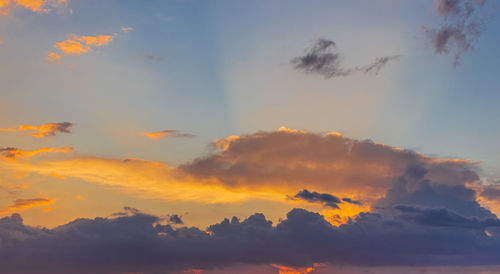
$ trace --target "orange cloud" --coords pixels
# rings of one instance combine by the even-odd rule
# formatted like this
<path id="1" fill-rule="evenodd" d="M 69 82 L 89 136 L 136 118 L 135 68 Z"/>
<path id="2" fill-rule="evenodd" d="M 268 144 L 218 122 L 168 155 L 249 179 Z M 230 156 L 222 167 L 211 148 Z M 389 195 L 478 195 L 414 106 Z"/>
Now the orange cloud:
<path id="1" fill-rule="evenodd" d="M 231 203 L 244 201 L 252 199 L 259 199 L 283 201 L 283 194 L 270 191 L 250 191 L 245 188 L 230 188 L 220 184 L 216 181 L 194 179 L 180 172 L 174 167 L 162 163 L 137 159 L 131 159 L 121 160 L 105 158 L 87 157 L 60 160 L 28 162 L 8 161 L 2 163 L 2 168 L 22 173 L 33 173 L 48 176 L 58 175 L 70 179 L 80 179 L 87 182 L 113 187 L 118 187 L 127 192 L 140 197 L 166 200 L 171 201 L 193 201 L 201 203 Z"/>
<path id="2" fill-rule="evenodd" d="M 131 31 L 134 29 L 131 27 L 122 27 L 121 30 L 125 32 Z"/>
<path id="3" fill-rule="evenodd" d="M 186 133 L 182 133 L 176 130 L 162 130 L 164 131 L 154 132 L 146 132 L 142 133 L 142 135 L 155 140 L 166 138 L 191 138 L 196 137 L 195 135 Z"/>
<path id="4" fill-rule="evenodd" d="M 33 156 L 37 154 L 44 153 L 52 152 L 53 153 L 67 153 L 73 151 L 73 147 L 63 146 L 65 147 L 57 148 L 51 148 L 43 147 L 39 149 L 35 150 L 24 150 L 16 148 L 12 148 L 12 147 L 0 149 L 0 156 L 5 159 L 11 160 L 15 160 L 18 158 L 28 158 Z"/>
<path id="5" fill-rule="evenodd" d="M 55 48 L 60 50 L 63 54 L 68 55 L 80 55 L 88 52 L 92 50 L 92 46 L 99 47 L 108 44 L 112 41 L 114 37 L 110 35 L 85 36 L 78 36 L 73 34 L 69 35 L 67 40 L 54 44 Z"/>
<path id="6" fill-rule="evenodd" d="M 23 7 L 29 9 L 34 12 L 49 12 L 52 8 L 56 8 L 62 4 L 66 4 L 68 0 L 0 0 L 0 15 L 8 15 L 13 8 L 18 7 Z"/>
<path id="7" fill-rule="evenodd" d="M 62 122 L 60 123 L 49 123 L 38 126 L 28 125 L 20 125 L 16 128 L 0 128 L 0 131 L 9 132 L 24 132 L 26 131 L 31 132 L 31 136 L 38 138 L 42 138 L 55 136 L 58 133 L 71 133 L 70 129 L 74 124 L 67 122 Z"/>
<path id="8" fill-rule="evenodd" d="M 19 199 L 15 200 L 13 204 L 9 206 L 7 206 L 5 210 L 1 210 L 0 213 L 9 213 L 13 211 L 25 210 L 30 208 L 48 205 L 52 204 L 55 200 L 49 199 L 40 198 L 37 198 L 33 199 Z M 49 211 L 51 210 L 50 208 Z"/>
<path id="9" fill-rule="evenodd" d="M 49 52 L 46 58 L 47 61 L 52 62 L 60 61 L 61 57 L 57 52 Z"/>
<path id="10" fill-rule="evenodd" d="M 277 269 L 279 274 L 304 274 L 313 272 L 318 265 L 319 264 L 314 264 L 313 266 L 309 267 L 292 267 L 274 264 L 271 264 L 272 267 L 276 269 Z"/>
<path id="11" fill-rule="evenodd" d="M 66 40 L 55 44 L 54 47 L 59 49 L 63 53 L 67 55 L 80 55 L 84 53 L 88 52 L 91 50 L 90 46 L 84 45 L 82 43 L 72 40 Z"/>

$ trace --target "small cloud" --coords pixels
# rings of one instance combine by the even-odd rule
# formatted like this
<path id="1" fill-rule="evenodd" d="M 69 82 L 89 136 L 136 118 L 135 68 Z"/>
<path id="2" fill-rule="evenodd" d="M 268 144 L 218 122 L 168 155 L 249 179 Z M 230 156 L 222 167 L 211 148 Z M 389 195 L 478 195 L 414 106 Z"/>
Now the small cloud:
<path id="1" fill-rule="evenodd" d="M 149 55 L 145 55 L 144 58 L 150 61 L 165 62 L 166 60 L 167 59 L 163 56 L 157 56 Z"/>
<path id="2" fill-rule="evenodd" d="M 331 40 L 320 38 L 314 42 L 314 44 L 307 50 L 305 55 L 293 58 L 290 62 L 296 70 L 304 72 L 308 74 L 316 74 L 321 75 L 328 79 L 329 78 L 348 76 L 356 72 L 373 73 L 377 75 L 382 68 L 388 63 L 393 60 L 397 60 L 401 56 L 388 56 L 378 57 L 373 63 L 357 68 L 344 68 L 341 64 L 341 57 L 339 53 L 335 51 L 336 49 L 336 43 Z"/>
<path id="3" fill-rule="evenodd" d="M 88 52 L 92 51 L 96 47 L 100 47 L 108 44 L 113 41 L 115 35 L 108 35 L 86 36 L 79 36 L 72 34 L 68 36 L 68 39 L 54 44 L 54 48 L 58 49 L 62 54 L 67 55 L 81 55 Z M 52 55 L 56 54 L 59 56 L 57 60 L 61 59 L 57 52 L 50 52 L 46 59 L 50 61 L 54 58 L 48 58 Z"/>
<path id="4" fill-rule="evenodd" d="M 54 9 L 58 9 L 59 10 L 67 8 L 67 0 L 0 0 L 0 15 L 6 15 L 10 14 L 10 13 L 13 8 L 22 7 L 31 10 L 32 12 L 45 13 L 49 12 Z"/>
<path id="5" fill-rule="evenodd" d="M 49 52 L 46 58 L 47 61 L 52 62 L 59 62 L 61 58 L 61 56 L 56 52 Z"/>
<path id="6" fill-rule="evenodd" d="M 39 149 L 35 150 L 24 150 L 16 148 L 10 147 L 4 148 L 0 148 L 0 157 L 1 157 L 8 160 L 16 160 L 19 158 L 29 158 L 35 155 L 43 153 L 66 153 L 70 152 L 74 150 L 73 148 L 68 146 L 63 146 L 65 147 L 57 148 L 51 148 L 43 147 Z"/>
<path id="7" fill-rule="evenodd" d="M 438 15 L 444 19 L 440 27 L 423 27 L 424 31 L 428 37 L 432 44 L 433 50 L 438 54 L 454 54 L 454 65 L 458 65 L 460 59 L 463 54 L 473 49 L 475 43 L 486 28 L 487 21 L 487 11 L 492 10 L 485 7 L 487 0 L 434 0 L 434 6 Z"/>
<path id="8" fill-rule="evenodd" d="M 184 224 L 183 219 L 182 221 L 182 216 L 181 216 L 177 214 L 173 214 L 168 216 L 168 222 L 174 224 Z"/>
<path id="9" fill-rule="evenodd" d="M 142 135 L 155 140 L 159 139 L 172 138 L 193 138 L 197 136 L 192 134 L 187 133 L 183 133 L 179 131 L 175 130 L 162 130 L 164 131 L 154 132 L 146 132 L 142 133 Z"/>
<path id="10" fill-rule="evenodd" d="M 120 29 L 124 32 L 128 32 L 134 30 L 132 27 L 123 27 Z"/>
<path id="11" fill-rule="evenodd" d="M 28 125 L 20 125 L 16 128 L 0 128 L 0 131 L 7 132 L 30 132 L 31 136 L 38 138 L 52 137 L 59 133 L 71 133 L 70 129 L 73 125 L 73 123 L 67 122 L 61 122 L 59 123 L 49 123 L 38 126 Z"/>
<path id="12" fill-rule="evenodd" d="M 18 199 L 14 201 L 12 205 L 6 207 L 6 209 L 0 211 L 0 213 L 7 213 L 15 211 L 24 210 L 35 207 L 43 206 L 52 204 L 55 200 L 51 199 L 39 198 L 35 198 L 33 199 Z"/>
<path id="13" fill-rule="evenodd" d="M 339 208 L 338 204 L 343 202 L 338 198 L 330 194 L 325 193 L 311 192 L 306 189 L 304 189 L 295 195 L 294 198 L 302 199 L 311 203 L 321 203 L 325 206 L 331 207 L 332 208 L 337 209 Z"/>

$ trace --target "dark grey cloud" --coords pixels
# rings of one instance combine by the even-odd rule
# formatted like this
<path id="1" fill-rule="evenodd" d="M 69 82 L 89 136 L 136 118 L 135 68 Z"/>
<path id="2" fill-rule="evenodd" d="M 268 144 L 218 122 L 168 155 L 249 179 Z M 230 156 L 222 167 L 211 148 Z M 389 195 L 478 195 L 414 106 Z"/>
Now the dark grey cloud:
<path id="1" fill-rule="evenodd" d="M 494 184 L 483 187 L 483 189 L 480 195 L 485 198 L 489 200 L 499 200 L 500 198 L 500 185 L 499 183 L 495 183 L 497 184 Z"/>
<path id="2" fill-rule="evenodd" d="M 335 208 L 335 209 L 339 208 L 338 204 L 343 202 L 338 198 L 330 194 L 326 193 L 311 192 L 306 189 L 304 189 L 296 194 L 294 197 L 300 199 L 313 203 L 320 203 L 328 207 Z"/>
<path id="3" fill-rule="evenodd" d="M 319 203 L 327 207 L 330 207 L 335 209 L 339 208 L 338 204 L 345 202 L 359 205 L 362 203 L 359 201 L 353 200 L 349 198 L 343 198 L 341 199 L 333 195 L 326 193 L 311 192 L 305 189 L 293 196 L 295 197 L 289 197 L 292 199 L 299 199 L 304 200 L 311 203 Z"/>
<path id="4" fill-rule="evenodd" d="M 371 73 L 378 74 L 382 68 L 386 66 L 389 62 L 396 60 L 398 60 L 402 57 L 399 55 L 396 55 L 392 56 L 386 56 L 377 58 L 374 62 L 360 69 L 361 70 L 366 73 Z"/>
<path id="5" fill-rule="evenodd" d="M 458 64 L 462 55 L 472 49 L 475 43 L 483 31 L 485 30 L 488 19 L 488 9 L 485 7 L 488 0 L 435 0 L 434 3 L 438 15 L 442 17 L 443 21 L 440 27 L 424 27 L 425 32 L 431 40 L 432 46 L 435 52 L 439 54 L 453 54 L 454 58 L 454 65 Z"/>
<path id="6" fill-rule="evenodd" d="M 167 59 L 163 56 L 146 55 L 144 55 L 144 58 L 150 61 L 162 62 L 166 62 Z"/>
<path id="7" fill-rule="evenodd" d="M 182 221 L 182 216 L 181 216 L 177 214 L 173 214 L 168 216 L 168 221 L 173 224 L 184 224 L 183 219 Z"/>
<path id="8" fill-rule="evenodd" d="M 400 58 L 400 56 L 391 56 L 379 57 L 371 64 L 358 68 L 344 68 L 341 64 L 341 57 L 340 53 L 336 52 L 336 43 L 331 40 L 321 38 L 316 40 L 310 48 L 306 50 L 306 54 L 303 56 L 296 57 L 291 60 L 291 63 L 294 69 L 310 74 L 316 74 L 324 76 L 326 78 L 331 78 L 343 76 L 347 76 L 353 73 L 360 71 L 366 73 L 374 72 L 376 75 L 389 62 Z"/>

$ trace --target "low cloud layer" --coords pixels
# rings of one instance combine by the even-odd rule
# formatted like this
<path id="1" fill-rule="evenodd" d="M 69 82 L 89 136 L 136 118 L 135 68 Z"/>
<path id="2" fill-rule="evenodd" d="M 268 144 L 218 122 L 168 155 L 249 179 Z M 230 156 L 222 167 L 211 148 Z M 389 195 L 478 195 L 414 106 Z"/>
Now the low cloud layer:
<path id="1" fill-rule="evenodd" d="M 454 57 L 454 65 L 458 64 L 462 55 L 467 52 L 473 49 L 482 32 L 485 30 L 488 19 L 488 12 L 492 10 L 487 8 L 487 0 L 434 0 L 434 4 L 436 12 L 442 19 L 441 25 L 437 27 L 424 27 L 424 30 L 430 39 L 434 51 L 438 54 L 452 54 Z"/>
<path id="2" fill-rule="evenodd" d="M 0 128 L 0 131 L 7 132 L 19 132 L 23 133 L 28 132 L 32 136 L 36 138 L 41 138 L 52 137 L 59 133 L 71 133 L 71 127 L 73 127 L 73 124 L 69 122 L 63 122 L 59 123 L 49 123 L 37 126 L 33 125 L 20 125 L 16 128 Z"/>
<path id="3" fill-rule="evenodd" d="M 306 50 L 306 54 L 303 56 L 296 57 L 291 60 L 292 67 L 299 71 L 310 74 L 315 74 L 323 76 L 326 78 L 331 78 L 351 75 L 352 73 L 359 72 L 378 74 L 381 69 L 391 61 L 399 59 L 401 56 L 391 56 L 379 57 L 371 64 L 357 68 L 346 68 L 342 66 L 341 54 L 336 51 L 336 43 L 331 40 L 321 38 L 316 40 L 310 48 Z"/>

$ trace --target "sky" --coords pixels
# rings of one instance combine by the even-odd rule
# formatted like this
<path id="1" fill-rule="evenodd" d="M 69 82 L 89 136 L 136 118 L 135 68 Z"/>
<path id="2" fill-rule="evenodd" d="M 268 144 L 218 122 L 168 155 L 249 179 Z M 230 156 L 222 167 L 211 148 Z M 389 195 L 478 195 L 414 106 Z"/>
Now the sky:
<path id="1" fill-rule="evenodd" d="M 285 0 L 260 1 L 122 0 L 0 0 L 0 251 L 1 273 L 253 273 L 498 273 L 500 249 L 500 130 L 495 119 L 500 116 L 499 37 L 498 3 L 493 0 L 397 0 L 307 1 Z"/>

